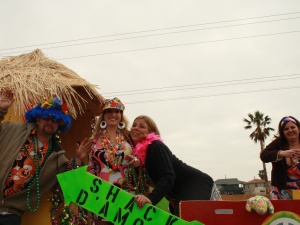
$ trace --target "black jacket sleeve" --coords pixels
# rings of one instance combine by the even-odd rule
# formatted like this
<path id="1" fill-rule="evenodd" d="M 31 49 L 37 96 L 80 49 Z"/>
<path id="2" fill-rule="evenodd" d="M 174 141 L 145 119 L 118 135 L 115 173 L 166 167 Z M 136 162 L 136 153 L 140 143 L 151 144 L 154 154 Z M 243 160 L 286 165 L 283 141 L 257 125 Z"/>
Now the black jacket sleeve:
<path id="1" fill-rule="evenodd" d="M 261 160 L 266 163 L 271 162 L 276 162 L 278 159 L 278 154 L 282 147 L 281 148 L 280 140 L 278 139 L 276 139 L 270 143 L 261 153 L 260 156 Z"/>
<path id="2" fill-rule="evenodd" d="M 163 197 L 167 195 L 172 188 L 175 180 L 175 174 L 174 169 L 172 165 L 172 154 L 168 147 L 163 143 L 159 141 L 155 141 L 149 145 L 147 151 L 145 163 L 146 169 L 149 176 L 152 181 L 155 185 L 154 190 L 147 196 L 151 201 L 153 205 L 156 205 Z"/>

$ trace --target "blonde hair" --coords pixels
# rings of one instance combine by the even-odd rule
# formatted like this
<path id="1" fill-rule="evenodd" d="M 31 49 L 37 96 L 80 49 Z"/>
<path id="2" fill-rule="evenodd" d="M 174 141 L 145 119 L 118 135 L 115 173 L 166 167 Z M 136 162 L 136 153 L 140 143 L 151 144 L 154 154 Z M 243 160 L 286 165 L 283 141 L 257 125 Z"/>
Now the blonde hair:
<path id="1" fill-rule="evenodd" d="M 154 132 L 156 135 L 160 136 L 160 132 L 156 124 L 153 119 L 146 115 L 141 115 L 137 117 L 136 117 L 134 121 L 138 119 L 142 119 L 145 120 L 146 123 L 149 129 L 150 134 L 152 132 Z"/>

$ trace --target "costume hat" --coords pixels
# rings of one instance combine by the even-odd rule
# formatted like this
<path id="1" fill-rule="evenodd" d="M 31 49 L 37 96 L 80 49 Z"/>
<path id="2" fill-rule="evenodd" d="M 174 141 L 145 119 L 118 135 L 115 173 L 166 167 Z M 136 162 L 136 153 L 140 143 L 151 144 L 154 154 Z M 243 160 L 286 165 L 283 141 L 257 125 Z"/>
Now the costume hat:
<path id="1" fill-rule="evenodd" d="M 124 111 L 125 110 L 125 106 L 124 105 L 119 99 L 115 97 L 115 98 L 112 99 L 108 99 L 104 100 L 103 106 L 102 108 L 102 112 L 107 109 L 117 109 L 121 111 Z"/>
<path id="2" fill-rule="evenodd" d="M 31 123 L 35 123 L 38 116 L 41 119 L 51 119 L 55 122 L 59 122 L 59 127 L 57 131 L 60 132 L 66 131 L 70 126 L 72 122 L 72 118 L 71 117 L 68 113 L 68 109 L 67 104 L 62 102 L 63 101 L 56 97 L 47 100 L 43 100 L 39 103 L 33 108 L 29 110 L 25 113 L 25 118 L 27 122 Z"/>

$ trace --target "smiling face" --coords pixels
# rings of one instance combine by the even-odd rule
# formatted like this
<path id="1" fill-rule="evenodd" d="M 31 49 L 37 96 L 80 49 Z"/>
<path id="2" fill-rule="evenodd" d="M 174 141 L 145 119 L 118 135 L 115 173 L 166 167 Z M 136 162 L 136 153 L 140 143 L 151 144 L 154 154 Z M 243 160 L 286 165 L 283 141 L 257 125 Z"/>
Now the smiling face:
<path id="1" fill-rule="evenodd" d="M 106 109 L 104 112 L 104 119 L 107 124 L 107 126 L 115 126 L 117 127 L 120 122 L 122 118 L 122 114 L 120 110 L 116 109 Z"/>
<path id="2" fill-rule="evenodd" d="M 150 132 L 148 125 L 145 120 L 141 118 L 137 118 L 133 123 L 130 131 L 130 135 L 132 139 L 135 143 L 137 143 L 144 139 Z"/>
<path id="3" fill-rule="evenodd" d="M 283 129 L 283 133 L 288 142 L 298 139 L 296 138 L 299 138 L 299 129 L 296 124 L 290 121 L 291 122 L 286 123 L 286 124 Z"/>

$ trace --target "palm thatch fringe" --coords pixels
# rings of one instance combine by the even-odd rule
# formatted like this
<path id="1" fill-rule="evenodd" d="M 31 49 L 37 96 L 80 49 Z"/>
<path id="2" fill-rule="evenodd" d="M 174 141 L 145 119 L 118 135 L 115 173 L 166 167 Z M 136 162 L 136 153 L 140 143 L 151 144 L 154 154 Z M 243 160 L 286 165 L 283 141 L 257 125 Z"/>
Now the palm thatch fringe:
<path id="1" fill-rule="evenodd" d="M 15 99 L 14 104 L 14 111 L 20 115 L 22 115 L 30 108 L 34 106 L 43 99 L 56 96 L 64 100 L 68 105 L 70 115 L 76 119 L 77 115 L 81 115 L 84 111 L 82 103 L 84 104 L 88 101 L 82 98 L 75 90 L 76 87 L 82 87 L 91 99 L 95 99 L 102 103 L 103 98 L 97 91 L 95 86 L 83 79 L 76 73 L 62 64 L 55 61 L 44 56 L 41 50 L 37 49 L 30 53 L 12 57 L 5 58 L 0 61 L 0 91 L 3 91 L 7 89 L 13 91 Z"/>

